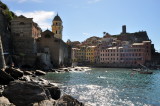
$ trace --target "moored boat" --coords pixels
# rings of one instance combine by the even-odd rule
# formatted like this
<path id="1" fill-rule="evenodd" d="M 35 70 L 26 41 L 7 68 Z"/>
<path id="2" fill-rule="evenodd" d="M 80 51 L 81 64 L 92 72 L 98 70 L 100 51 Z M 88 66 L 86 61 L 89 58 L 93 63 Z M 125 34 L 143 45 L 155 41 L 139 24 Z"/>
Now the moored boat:
<path id="1" fill-rule="evenodd" d="M 141 71 L 138 73 L 143 74 L 153 74 L 153 72 L 149 71 Z"/>

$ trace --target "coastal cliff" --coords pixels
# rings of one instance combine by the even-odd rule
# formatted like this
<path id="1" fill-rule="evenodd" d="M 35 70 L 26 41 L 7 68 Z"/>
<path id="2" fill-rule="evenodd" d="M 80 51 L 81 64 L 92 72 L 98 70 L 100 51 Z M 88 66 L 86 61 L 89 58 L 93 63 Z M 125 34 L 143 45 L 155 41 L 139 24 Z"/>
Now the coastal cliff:
<path id="1" fill-rule="evenodd" d="M 7 54 L 4 56 L 4 60 L 3 61 L 5 60 L 8 64 L 9 61 L 9 55 L 11 52 L 12 47 L 11 46 L 11 36 L 10 21 L 15 17 L 17 16 L 11 11 L 9 9 L 7 6 L 8 5 L 6 5 L 0 1 L 0 32 L 1 40 L 0 38 L 1 42 L 1 49 L 4 49 L 0 51 L 2 51 L 2 54 Z"/>

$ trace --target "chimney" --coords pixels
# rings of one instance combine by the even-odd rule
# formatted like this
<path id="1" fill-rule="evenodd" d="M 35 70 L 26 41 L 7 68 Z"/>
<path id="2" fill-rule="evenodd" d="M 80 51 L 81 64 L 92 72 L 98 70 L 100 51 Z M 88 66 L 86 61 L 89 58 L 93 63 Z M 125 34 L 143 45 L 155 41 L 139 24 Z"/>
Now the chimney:
<path id="1" fill-rule="evenodd" d="M 125 34 L 126 32 L 126 25 L 123 25 L 122 28 L 122 33 Z"/>

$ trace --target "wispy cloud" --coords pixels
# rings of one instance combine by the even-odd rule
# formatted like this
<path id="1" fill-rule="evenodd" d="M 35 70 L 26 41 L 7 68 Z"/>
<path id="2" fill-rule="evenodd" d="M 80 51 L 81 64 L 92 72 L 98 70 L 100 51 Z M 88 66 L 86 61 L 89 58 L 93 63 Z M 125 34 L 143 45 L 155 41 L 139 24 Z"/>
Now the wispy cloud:
<path id="1" fill-rule="evenodd" d="M 19 3 L 30 2 L 43 2 L 43 0 L 13 0 Z"/>
<path id="2" fill-rule="evenodd" d="M 38 23 L 38 25 L 43 29 L 41 30 L 46 30 L 47 28 L 50 29 L 51 28 L 52 20 L 56 14 L 55 12 L 51 11 L 36 11 L 30 12 L 16 11 L 15 13 L 18 15 L 23 15 L 28 18 L 33 18 L 33 21 L 37 23 Z"/>
<path id="3" fill-rule="evenodd" d="M 88 2 L 89 4 L 94 3 L 96 3 L 101 1 L 103 0 L 88 0 Z"/>
<path id="4" fill-rule="evenodd" d="M 91 36 L 91 34 L 87 33 L 84 32 L 83 35 L 87 36 Z"/>

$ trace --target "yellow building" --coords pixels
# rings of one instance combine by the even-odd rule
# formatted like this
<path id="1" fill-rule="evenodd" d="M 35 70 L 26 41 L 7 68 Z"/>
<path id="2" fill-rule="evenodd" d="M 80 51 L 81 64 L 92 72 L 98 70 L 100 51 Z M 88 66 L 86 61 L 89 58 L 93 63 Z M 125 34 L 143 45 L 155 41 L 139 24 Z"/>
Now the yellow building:
<path id="1" fill-rule="evenodd" d="M 78 60 L 77 58 L 78 62 L 85 62 L 86 58 L 86 47 L 85 46 L 81 46 L 79 50 L 77 50 L 77 54 Z"/>
<path id="2" fill-rule="evenodd" d="M 63 27 L 61 18 L 58 16 L 58 13 L 54 18 L 52 24 L 52 32 L 54 33 L 54 37 L 61 39 L 62 39 L 62 35 Z"/>
<path id="3" fill-rule="evenodd" d="M 96 46 L 88 46 L 86 49 L 86 62 L 94 63 L 95 61 L 95 50 Z"/>

